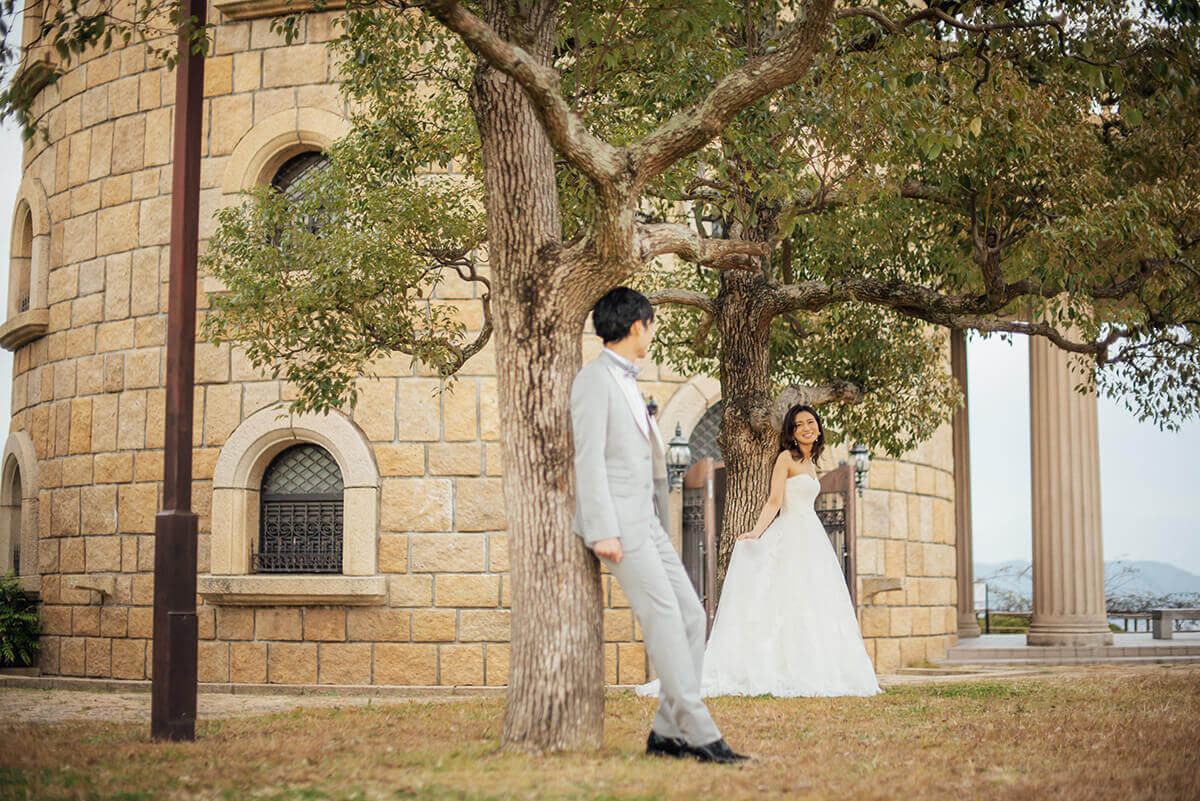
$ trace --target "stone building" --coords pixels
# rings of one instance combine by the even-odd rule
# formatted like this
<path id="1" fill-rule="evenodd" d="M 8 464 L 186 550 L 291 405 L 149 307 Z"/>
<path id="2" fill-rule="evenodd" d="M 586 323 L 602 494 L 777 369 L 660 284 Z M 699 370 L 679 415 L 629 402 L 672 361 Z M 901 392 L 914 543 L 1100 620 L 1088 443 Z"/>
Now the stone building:
<path id="1" fill-rule="evenodd" d="M 490 347 L 469 362 L 451 392 L 404 357 L 381 364 L 378 378 L 364 381 L 354 415 L 286 415 L 289 387 L 253 369 L 236 349 L 200 343 L 196 362 L 194 496 L 199 522 L 200 679 L 206 683 L 503 685 L 507 679 L 510 599 L 494 365 Z M 7 314 L 0 343 L 14 353 L 11 431 L 0 459 L 0 553 L 41 601 L 43 674 L 141 680 L 148 676 L 153 594 L 153 534 L 162 470 L 170 138 L 174 81 L 137 43 L 108 52 L 88 52 L 61 80 L 38 93 L 33 112 L 49 135 L 28 141 L 15 211 Z M 327 43 L 336 11 L 307 15 L 290 47 L 269 29 L 275 0 L 214 0 L 215 44 L 206 66 L 201 238 L 212 234 L 212 212 L 262 182 L 281 185 L 348 128 Z M 955 439 L 949 427 L 900 460 L 875 459 L 858 519 L 858 599 L 869 651 L 881 671 L 943 655 L 960 627 L 955 576 L 969 578 L 969 538 L 956 552 L 955 508 Z M 642 389 L 659 403 L 663 430 L 691 432 L 720 397 L 716 382 L 652 366 Z M 645 680 L 647 667 L 637 628 L 619 587 L 605 576 L 607 680 L 626 684 Z M 482 317 L 473 284 L 448 279 L 438 292 L 476 330 Z M 314 546 L 301 555 L 276 552 L 280 521 L 312 531 Z M 28 38 L 23 70 L 53 56 Z M 36 30 L 41 6 L 30 2 L 24 30 Z M 199 304 L 220 286 L 202 278 Z M 587 359 L 599 348 L 593 336 L 584 345 Z"/>

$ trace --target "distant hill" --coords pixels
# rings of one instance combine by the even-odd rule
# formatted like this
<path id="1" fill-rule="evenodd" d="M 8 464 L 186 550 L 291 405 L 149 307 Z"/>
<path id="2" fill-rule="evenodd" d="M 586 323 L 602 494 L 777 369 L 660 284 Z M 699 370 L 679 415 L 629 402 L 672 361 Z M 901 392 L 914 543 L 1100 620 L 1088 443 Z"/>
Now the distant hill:
<path id="1" fill-rule="evenodd" d="M 1115 591 L 1122 595 L 1151 595 L 1155 596 L 1200 593 L 1200 577 L 1167 563 L 1152 561 L 1122 561 L 1111 561 L 1105 564 L 1106 588 L 1110 594 Z M 1014 594 L 1026 599 L 1032 599 L 1032 576 L 1030 562 L 1025 560 L 1012 560 L 998 563 L 974 563 L 974 576 L 977 581 L 986 581 L 990 589 Z"/>

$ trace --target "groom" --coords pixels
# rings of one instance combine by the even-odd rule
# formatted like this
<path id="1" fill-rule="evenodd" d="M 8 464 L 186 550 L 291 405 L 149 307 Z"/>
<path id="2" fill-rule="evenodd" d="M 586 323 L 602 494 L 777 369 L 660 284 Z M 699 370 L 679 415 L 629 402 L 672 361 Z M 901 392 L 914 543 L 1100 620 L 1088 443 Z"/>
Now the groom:
<path id="1" fill-rule="evenodd" d="M 600 356 L 582 368 L 572 385 L 571 406 L 578 487 L 575 530 L 619 581 L 643 630 L 646 650 L 660 680 L 660 702 L 645 749 L 650 756 L 694 756 L 702 761 L 728 763 L 745 760 L 726 744 L 700 697 L 700 681 L 706 629 L 706 614 L 668 537 L 668 492 L 664 443 L 637 390 L 635 361 L 646 356 L 655 326 L 653 307 L 643 295 L 623 286 L 607 292 L 593 307 L 593 325 L 605 346 Z"/>

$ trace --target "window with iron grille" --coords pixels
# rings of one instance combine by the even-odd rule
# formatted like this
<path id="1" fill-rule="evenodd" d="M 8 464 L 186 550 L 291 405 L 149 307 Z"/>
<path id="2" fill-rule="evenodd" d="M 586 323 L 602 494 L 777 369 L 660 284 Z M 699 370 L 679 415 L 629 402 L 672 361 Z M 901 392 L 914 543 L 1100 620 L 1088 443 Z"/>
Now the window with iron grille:
<path id="1" fill-rule="evenodd" d="M 704 458 L 711 457 L 718 462 L 722 461 L 718 440 L 719 429 L 723 416 L 723 403 L 719 401 L 709 408 L 694 428 L 689 438 L 689 447 L 691 451 L 691 459 L 692 465 Z"/>
<path id="2" fill-rule="evenodd" d="M 324 448 L 310 444 L 292 446 L 276 456 L 264 473 L 261 496 L 260 532 L 257 553 L 253 554 L 254 571 L 261 573 L 340 573 L 342 568 L 343 512 L 343 479 L 335 460 Z"/>
<path id="3" fill-rule="evenodd" d="M 322 153 L 314 151 L 306 151 L 290 158 L 280 166 L 271 182 L 272 187 L 293 202 L 298 202 L 309 197 L 311 180 L 329 167 L 329 158 Z M 321 226 L 320 215 L 309 215 L 306 220 L 306 226 L 311 233 L 317 233 Z"/>

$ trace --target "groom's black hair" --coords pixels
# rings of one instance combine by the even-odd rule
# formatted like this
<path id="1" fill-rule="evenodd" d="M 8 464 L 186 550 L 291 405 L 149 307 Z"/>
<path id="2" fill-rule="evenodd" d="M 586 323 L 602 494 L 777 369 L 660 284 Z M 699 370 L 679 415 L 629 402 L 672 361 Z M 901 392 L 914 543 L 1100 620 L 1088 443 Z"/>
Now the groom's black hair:
<path id="1" fill-rule="evenodd" d="M 632 324 L 636 321 L 647 323 L 654 319 L 654 307 L 644 295 L 628 287 L 620 286 L 609 291 L 596 302 L 593 311 L 593 324 L 596 332 L 606 344 L 624 339 L 629 334 Z"/>

